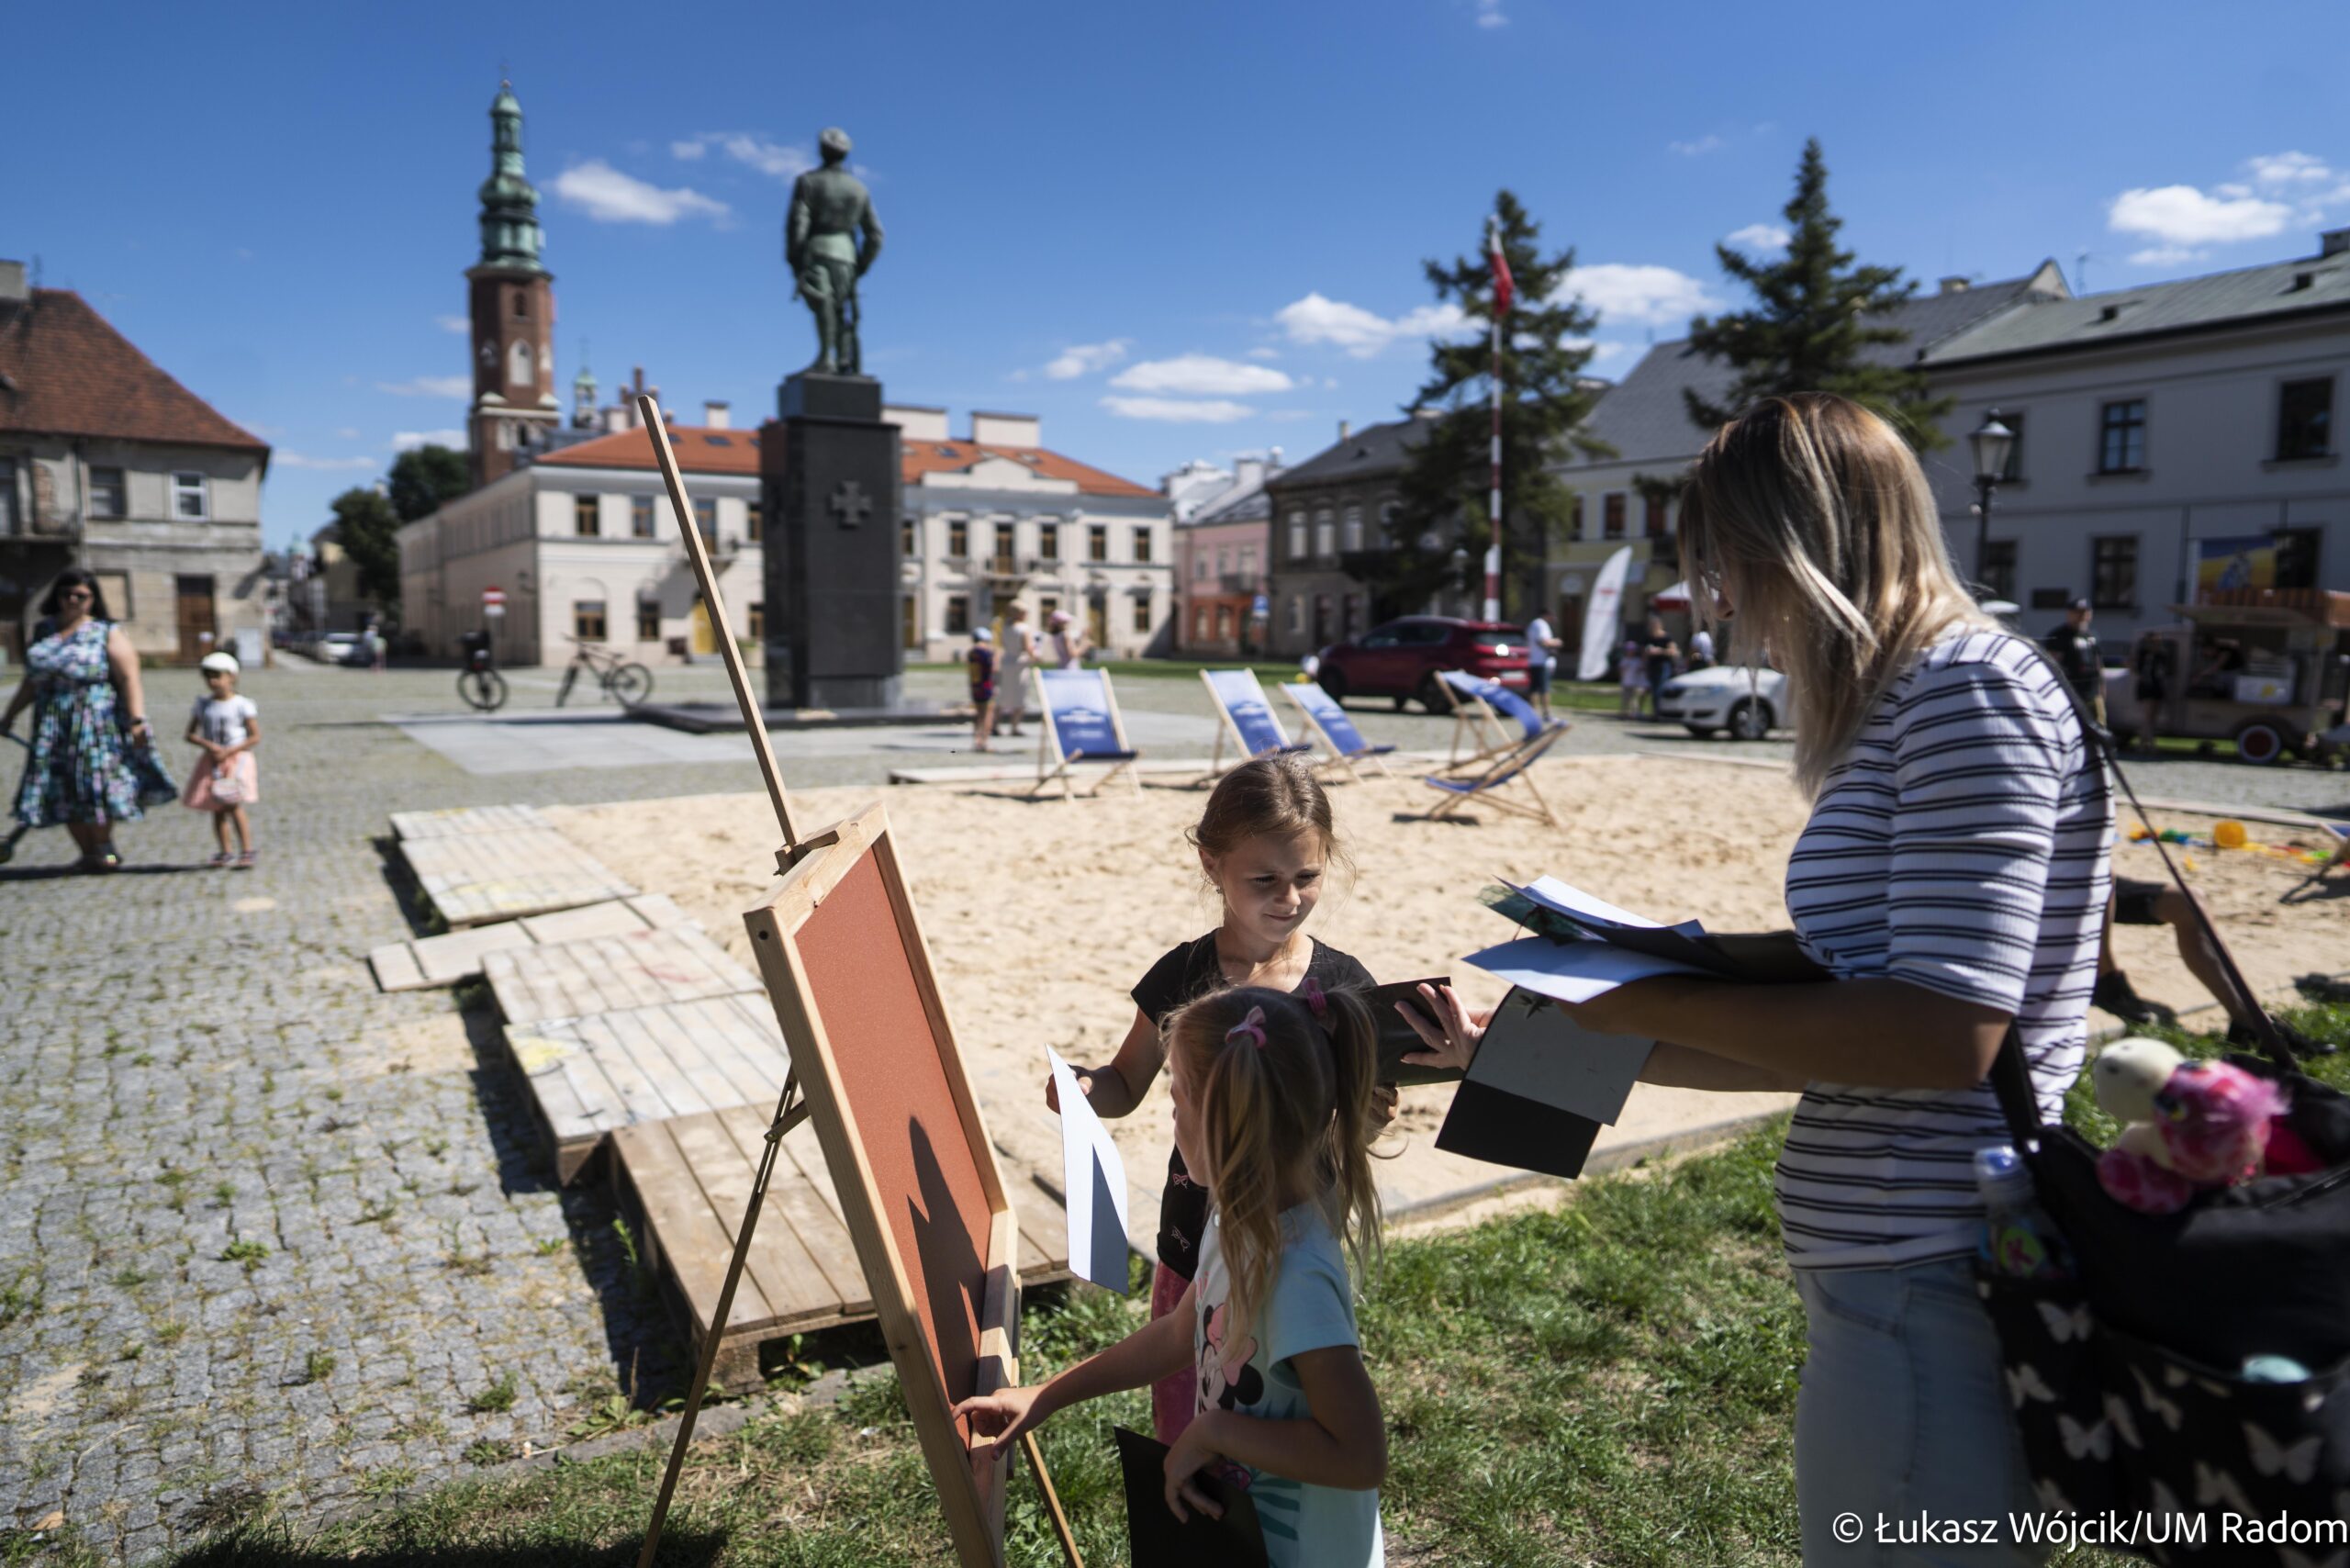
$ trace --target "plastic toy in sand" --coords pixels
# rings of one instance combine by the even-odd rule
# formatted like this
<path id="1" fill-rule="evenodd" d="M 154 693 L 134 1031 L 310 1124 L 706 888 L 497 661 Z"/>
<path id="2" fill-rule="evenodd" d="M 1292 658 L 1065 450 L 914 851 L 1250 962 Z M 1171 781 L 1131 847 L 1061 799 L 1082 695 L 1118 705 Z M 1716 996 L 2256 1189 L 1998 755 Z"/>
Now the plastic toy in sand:
<path id="1" fill-rule="evenodd" d="M 2334 847 L 2316 847 L 2294 839 L 2282 844 L 2268 844 L 2253 839 L 2244 823 L 2231 818 L 2217 821 L 2208 837 L 2198 837 L 2181 829 L 2166 828 L 2154 834 L 2143 824 L 2134 824 L 2128 831 L 2129 843 L 2143 843 L 2157 837 L 2162 843 L 2192 847 L 2249 852 L 2297 864 L 2322 866 L 2332 864 L 2340 855 Z"/>

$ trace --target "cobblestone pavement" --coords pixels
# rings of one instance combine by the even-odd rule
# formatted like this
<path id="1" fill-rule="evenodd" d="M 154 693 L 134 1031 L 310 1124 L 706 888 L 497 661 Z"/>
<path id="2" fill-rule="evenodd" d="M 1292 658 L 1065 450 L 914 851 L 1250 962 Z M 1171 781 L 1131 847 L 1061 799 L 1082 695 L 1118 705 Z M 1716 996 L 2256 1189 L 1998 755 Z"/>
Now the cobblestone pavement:
<path id="1" fill-rule="evenodd" d="M 56 1513 L 116 1561 L 150 1562 L 267 1495 L 302 1516 L 444 1479 L 532 1444 L 554 1443 L 616 1392 L 661 1385 L 680 1364 L 675 1330 L 637 1280 L 601 1193 L 560 1193 L 536 1161 L 523 1108 L 487 1051 L 495 1024 L 439 991 L 379 995 L 364 963 L 367 949 L 417 929 L 380 846 L 389 811 L 522 801 L 543 804 L 757 788 L 747 760 L 474 776 L 376 717 L 457 709 L 448 672 L 361 673 L 299 667 L 249 676 L 263 727 L 261 867 L 247 874 L 195 869 L 210 849 L 208 823 L 173 806 L 120 831 L 129 869 L 107 879 L 55 875 L 72 851 L 61 832 L 30 835 L 0 875 L 0 1533 Z M 2141 789 L 2167 796 L 2340 809 L 2350 794 L 2344 775 L 2169 761 L 2142 767 Z M 1785 745 L 1699 745 L 1673 730 L 1584 715 L 1568 747 L 1783 757 Z M 786 756 L 795 783 L 878 782 L 896 753 L 883 731 L 869 750 Z M 1125 707 L 1198 717 L 1209 711 L 1196 682 L 1128 679 Z M 1373 739 L 1441 746 L 1450 722 L 1365 711 L 1358 720 Z M 156 671 L 150 703 L 166 734 L 196 689 L 189 671 Z M 716 670 L 661 671 L 665 696 L 722 696 Z M 553 683 L 517 682 L 516 707 L 550 706 Z M 946 696 L 953 675 L 913 676 L 915 695 Z M 176 773 L 189 754 L 166 743 Z"/>

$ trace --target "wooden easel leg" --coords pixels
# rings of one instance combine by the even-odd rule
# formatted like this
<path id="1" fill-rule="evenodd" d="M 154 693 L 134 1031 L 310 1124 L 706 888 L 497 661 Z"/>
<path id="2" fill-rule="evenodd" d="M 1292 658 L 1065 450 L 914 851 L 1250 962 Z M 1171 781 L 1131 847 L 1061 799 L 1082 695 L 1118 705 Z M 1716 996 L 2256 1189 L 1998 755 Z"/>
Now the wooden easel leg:
<path id="1" fill-rule="evenodd" d="M 1022 1440 L 1024 1450 L 1031 1465 L 1065 1558 L 1070 1568 L 1083 1568 L 1083 1562 L 1046 1465 L 1035 1431 L 1023 1434 Z"/>
<path id="2" fill-rule="evenodd" d="M 808 1114 L 807 1103 L 799 1095 L 795 1072 L 789 1074 L 769 1128 L 726 1274 L 716 1304 L 710 1333 L 702 1348 L 638 1562 L 638 1568 L 651 1568 L 675 1489 L 731 1316 L 732 1302 L 745 1264 L 782 1137 Z"/>

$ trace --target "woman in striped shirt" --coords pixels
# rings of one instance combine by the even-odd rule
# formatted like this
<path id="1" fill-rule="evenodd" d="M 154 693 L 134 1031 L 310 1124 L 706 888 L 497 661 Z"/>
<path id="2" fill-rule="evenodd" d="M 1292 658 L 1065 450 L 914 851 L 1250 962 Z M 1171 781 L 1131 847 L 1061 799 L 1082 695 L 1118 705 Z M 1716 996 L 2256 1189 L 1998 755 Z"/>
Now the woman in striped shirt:
<path id="1" fill-rule="evenodd" d="M 1802 957 L 1830 979 L 1755 986 L 1667 977 L 1626 986 L 1572 1011 L 1589 1028 L 1661 1038 L 1650 1081 L 1713 1090 L 1800 1089 L 1803 1095 L 1778 1168 L 1775 1202 L 1809 1326 L 1796 1446 L 1806 1562 L 2030 1562 L 2014 1545 L 1963 1551 L 1914 1542 L 1916 1520 L 1998 1519 L 2033 1505 L 1991 1334 L 1969 1275 L 1982 1214 L 1970 1170 L 1973 1150 L 2008 1137 L 1986 1077 L 2013 1020 L 2047 1116 L 2080 1071 L 2109 875 L 2111 801 L 2057 673 L 1977 609 L 1949 562 L 1934 500 L 1908 445 L 1887 422 L 1841 397 L 1811 394 L 1767 398 L 1719 431 L 1694 466 L 1684 501 L 1681 543 L 1696 604 L 1738 623 L 1740 644 L 1787 673 L 1795 712 L 1796 779 L 1815 806 L 1790 859 L 1785 892 Z M 1839 1540 L 1838 1518 L 1852 1514 L 1865 1525 L 1858 1543 Z"/>

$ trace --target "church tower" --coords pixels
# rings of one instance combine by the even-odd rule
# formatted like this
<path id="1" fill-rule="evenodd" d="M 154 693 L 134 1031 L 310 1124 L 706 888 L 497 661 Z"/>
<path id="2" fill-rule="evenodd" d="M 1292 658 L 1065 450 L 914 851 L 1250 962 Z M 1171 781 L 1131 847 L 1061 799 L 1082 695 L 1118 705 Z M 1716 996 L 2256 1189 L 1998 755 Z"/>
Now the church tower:
<path id="1" fill-rule="evenodd" d="M 524 176 L 520 105 L 504 82 L 489 110 L 493 125 L 493 172 L 479 188 L 481 255 L 468 271 L 474 391 L 468 427 L 472 476 L 476 487 L 509 473 L 559 424 L 562 408 L 555 390 L 553 353 L 554 313 L 552 277 L 540 261 L 541 231 L 535 213 L 538 194 Z"/>

